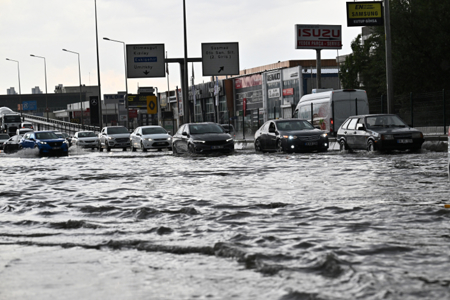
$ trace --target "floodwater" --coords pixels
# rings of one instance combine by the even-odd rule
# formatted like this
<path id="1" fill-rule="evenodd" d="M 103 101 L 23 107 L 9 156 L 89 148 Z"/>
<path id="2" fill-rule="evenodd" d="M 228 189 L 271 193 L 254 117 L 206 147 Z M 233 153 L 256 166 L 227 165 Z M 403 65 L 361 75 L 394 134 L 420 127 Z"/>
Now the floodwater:
<path id="1" fill-rule="evenodd" d="M 168 152 L 113 152 L 76 151 L 72 149 L 69 157 L 39 159 L 34 153 L 0 154 L 0 299 L 274 299 L 278 300 L 329 299 L 450 299 L 450 210 L 443 206 L 450 203 L 446 153 L 433 152 L 380 154 L 330 152 L 315 154 L 257 154 L 252 150 L 239 150 L 233 155 L 215 156 L 177 157 Z"/>

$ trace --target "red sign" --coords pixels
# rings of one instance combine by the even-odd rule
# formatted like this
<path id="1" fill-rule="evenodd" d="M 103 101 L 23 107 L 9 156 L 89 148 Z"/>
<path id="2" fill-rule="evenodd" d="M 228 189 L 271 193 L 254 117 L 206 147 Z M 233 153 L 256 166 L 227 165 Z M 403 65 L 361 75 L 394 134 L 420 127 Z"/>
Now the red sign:
<path id="1" fill-rule="evenodd" d="M 243 108 L 244 116 L 246 116 L 247 103 L 247 99 L 245 97 L 243 100 Z"/>
<path id="2" fill-rule="evenodd" d="M 283 96 L 287 96 L 294 95 L 294 90 L 293 88 L 289 88 L 287 89 L 283 89 Z"/>
<path id="3" fill-rule="evenodd" d="M 138 116 L 138 110 L 136 109 L 130 109 L 128 112 L 128 117 L 131 118 L 137 118 Z"/>
<path id="4" fill-rule="evenodd" d="M 296 25 L 296 49 L 342 49 L 342 32 L 341 25 Z"/>
<path id="5" fill-rule="evenodd" d="M 235 80 L 235 88 L 238 89 L 249 87 L 262 85 L 262 75 L 260 74 L 256 74 L 254 75 L 246 76 Z"/>

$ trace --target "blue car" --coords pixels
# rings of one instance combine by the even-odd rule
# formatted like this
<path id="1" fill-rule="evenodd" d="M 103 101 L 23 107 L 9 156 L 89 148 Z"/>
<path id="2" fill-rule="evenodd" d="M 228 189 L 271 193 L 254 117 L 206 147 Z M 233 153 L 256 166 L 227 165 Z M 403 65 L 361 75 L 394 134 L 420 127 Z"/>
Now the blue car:
<path id="1" fill-rule="evenodd" d="M 57 136 L 54 131 L 38 131 L 26 133 L 23 137 L 19 143 L 22 149 L 31 148 L 39 148 L 39 155 L 55 155 L 68 156 L 68 151 L 69 145 L 66 139 Z"/>

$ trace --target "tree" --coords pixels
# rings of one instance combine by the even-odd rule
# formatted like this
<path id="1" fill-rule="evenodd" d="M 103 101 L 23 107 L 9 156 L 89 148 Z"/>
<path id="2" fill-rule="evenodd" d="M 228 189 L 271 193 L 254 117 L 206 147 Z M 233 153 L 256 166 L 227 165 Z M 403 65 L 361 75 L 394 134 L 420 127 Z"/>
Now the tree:
<path id="1" fill-rule="evenodd" d="M 390 0 L 392 57 L 393 69 L 394 91 L 395 95 L 403 95 L 412 92 L 434 91 L 442 89 L 450 89 L 450 30 L 450 1 L 406 0 Z M 351 46 L 354 53 L 349 55 L 341 70 L 340 75 L 344 88 L 351 88 L 360 87 L 365 89 L 370 97 L 376 97 L 386 93 L 385 53 L 384 32 L 384 26 L 373 27 L 373 34 L 361 44 L 361 35 L 354 39 Z"/>

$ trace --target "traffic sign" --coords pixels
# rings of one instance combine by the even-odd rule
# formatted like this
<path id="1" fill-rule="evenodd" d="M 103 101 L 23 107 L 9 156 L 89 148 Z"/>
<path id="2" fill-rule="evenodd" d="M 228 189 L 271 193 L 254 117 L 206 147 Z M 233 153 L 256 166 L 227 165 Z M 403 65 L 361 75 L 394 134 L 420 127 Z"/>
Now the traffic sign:
<path id="1" fill-rule="evenodd" d="M 157 114 L 158 111 L 157 106 L 157 100 L 156 96 L 147 96 L 147 113 L 150 114 Z"/>
<path id="2" fill-rule="evenodd" d="M 140 78 L 161 77 L 165 77 L 165 57 L 164 44 L 142 44 L 140 45 L 126 45 L 127 53 L 127 78 Z"/>
<path id="3" fill-rule="evenodd" d="M 202 43 L 202 58 L 203 76 L 214 76 L 235 75 L 239 75 L 239 50 L 237 41 L 230 43 Z"/>

